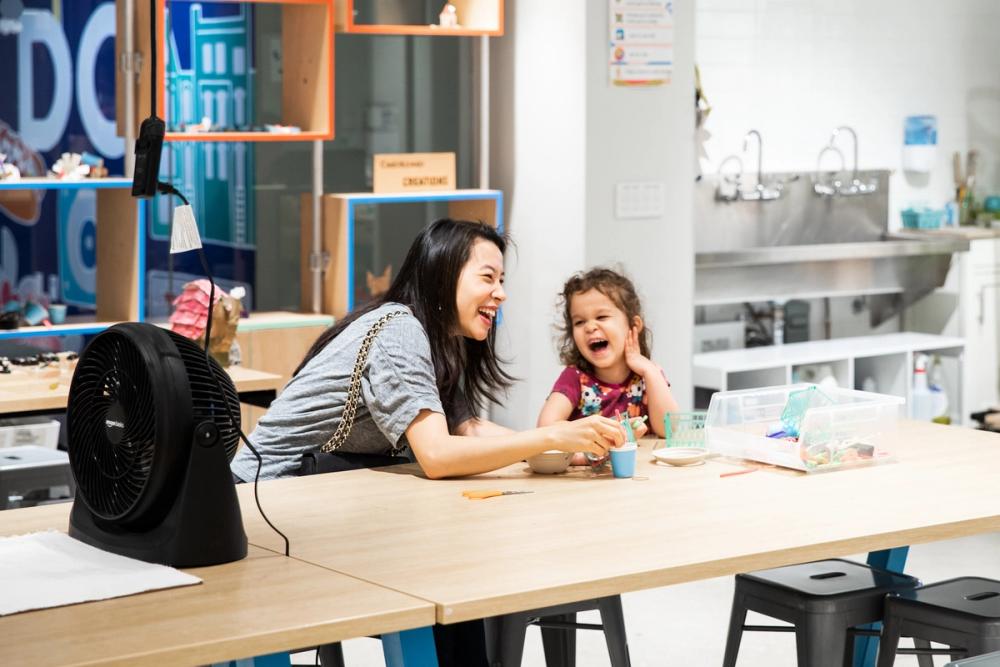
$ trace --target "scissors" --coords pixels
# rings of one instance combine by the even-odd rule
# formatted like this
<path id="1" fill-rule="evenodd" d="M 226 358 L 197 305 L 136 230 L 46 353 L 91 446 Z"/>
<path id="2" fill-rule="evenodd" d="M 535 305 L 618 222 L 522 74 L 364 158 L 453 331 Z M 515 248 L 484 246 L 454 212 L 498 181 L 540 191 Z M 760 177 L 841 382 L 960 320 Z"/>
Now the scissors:
<path id="1" fill-rule="evenodd" d="M 462 492 L 463 496 L 469 499 L 485 499 L 498 496 L 526 494 L 533 493 L 533 491 L 514 491 L 492 490 L 467 490 Z"/>

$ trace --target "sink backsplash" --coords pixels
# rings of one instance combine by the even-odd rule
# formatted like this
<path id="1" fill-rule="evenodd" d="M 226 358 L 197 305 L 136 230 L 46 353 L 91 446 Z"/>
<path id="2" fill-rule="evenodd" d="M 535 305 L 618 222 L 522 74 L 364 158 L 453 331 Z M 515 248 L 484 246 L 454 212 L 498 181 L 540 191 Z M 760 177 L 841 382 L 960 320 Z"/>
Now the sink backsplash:
<path id="1" fill-rule="evenodd" d="M 769 201 L 719 201 L 716 197 L 718 175 L 707 175 L 695 185 L 695 231 L 696 253 L 732 251 L 756 247 L 821 244 L 880 240 L 888 230 L 888 170 L 858 171 L 860 181 L 877 180 L 878 190 L 872 194 L 823 196 L 817 195 L 813 188 L 817 176 L 814 172 L 765 173 L 763 180 L 767 185 L 775 181 L 784 183 L 781 198 Z M 748 189 L 756 183 L 756 174 L 744 174 L 743 187 Z M 852 178 L 850 172 L 840 172 L 841 179 L 847 181 Z M 821 178 L 828 181 L 828 174 L 824 173 Z"/>

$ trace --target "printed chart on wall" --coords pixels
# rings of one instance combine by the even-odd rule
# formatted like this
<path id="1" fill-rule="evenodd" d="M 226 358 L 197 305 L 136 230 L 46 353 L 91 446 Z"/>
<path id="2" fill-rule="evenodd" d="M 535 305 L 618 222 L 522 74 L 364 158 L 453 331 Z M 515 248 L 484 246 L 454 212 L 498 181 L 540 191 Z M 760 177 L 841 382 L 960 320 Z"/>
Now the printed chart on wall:
<path id="1" fill-rule="evenodd" d="M 617 86 L 650 86 L 665 85 L 670 82 L 673 66 L 674 27 L 673 0 L 609 0 L 609 66 L 610 82 Z"/>

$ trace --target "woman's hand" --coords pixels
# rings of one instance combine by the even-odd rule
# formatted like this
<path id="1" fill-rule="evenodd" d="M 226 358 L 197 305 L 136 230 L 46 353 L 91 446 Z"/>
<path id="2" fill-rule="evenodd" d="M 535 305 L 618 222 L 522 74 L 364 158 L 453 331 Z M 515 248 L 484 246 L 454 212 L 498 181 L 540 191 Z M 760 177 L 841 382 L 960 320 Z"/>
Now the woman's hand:
<path id="1" fill-rule="evenodd" d="M 609 448 L 618 446 L 626 440 L 626 436 L 623 426 L 614 420 L 597 415 L 593 415 L 579 420 L 555 423 L 547 427 L 549 440 L 552 444 L 551 448 L 566 452 L 583 452 L 603 457 L 607 455 Z"/>
<path id="2" fill-rule="evenodd" d="M 651 372 L 656 370 L 655 364 L 648 358 L 641 353 L 641 349 L 639 343 L 639 329 L 633 326 L 629 331 L 626 337 L 624 350 L 626 363 L 631 370 L 640 376 L 644 378 Z"/>

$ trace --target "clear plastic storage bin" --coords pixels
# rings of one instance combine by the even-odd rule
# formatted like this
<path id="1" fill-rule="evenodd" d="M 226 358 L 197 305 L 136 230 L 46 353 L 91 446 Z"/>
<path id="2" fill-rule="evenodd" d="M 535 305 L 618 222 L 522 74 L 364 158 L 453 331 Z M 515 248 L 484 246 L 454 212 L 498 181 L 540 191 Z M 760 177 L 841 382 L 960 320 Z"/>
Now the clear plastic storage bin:
<path id="1" fill-rule="evenodd" d="M 799 470 L 814 472 L 887 461 L 891 453 L 884 450 L 885 439 L 895 431 L 905 400 L 899 397 L 839 388 L 827 389 L 808 384 L 799 384 L 719 393 L 713 394 L 707 416 L 705 429 L 707 446 L 711 453 L 754 460 Z M 783 413 L 791 395 L 810 389 L 821 392 L 829 401 L 816 401 L 802 413 L 797 439 L 768 437 L 766 433 L 781 429 Z"/>

